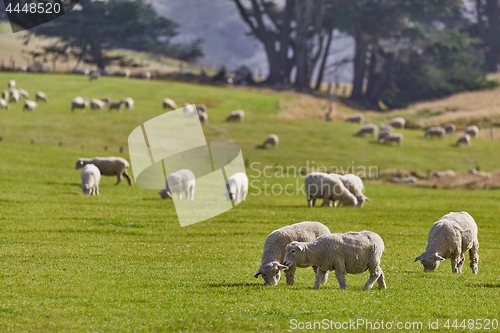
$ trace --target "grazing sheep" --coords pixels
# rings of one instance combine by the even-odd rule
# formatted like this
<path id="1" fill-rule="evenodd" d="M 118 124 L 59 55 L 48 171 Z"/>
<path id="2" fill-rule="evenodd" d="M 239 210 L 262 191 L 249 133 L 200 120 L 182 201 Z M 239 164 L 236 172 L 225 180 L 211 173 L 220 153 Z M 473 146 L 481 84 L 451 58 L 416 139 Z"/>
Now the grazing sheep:
<path id="1" fill-rule="evenodd" d="M 49 99 L 46 94 L 40 91 L 38 91 L 35 96 L 35 100 L 37 101 L 41 100 L 48 103 Z"/>
<path id="2" fill-rule="evenodd" d="M 285 256 L 285 249 L 288 244 L 294 241 L 308 242 L 313 240 L 322 235 L 330 234 L 328 227 L 319 222 L 313 222 L 305 221 L 283 227 L 272 232 L 267 237 L 264 244 L 263 254 L 261 261 L 261 265 L 254 276 L 256 279 L 260 274 L 264 280 L 264 284 L 269 285 L 277 285 L 280 279 L 281 271 L 285 269 L 286 283 L 293 285 L 295 281 L 295 272 L 297 266 L 303 268 L 307 267 L 312 265 L 294 265 L 286 266 L 281 264 Z M 314 265 L 312 269 L 316 272 L 317 269 Z M 326 282 L 327 277 L 326 275 L 322 282 Z"/>
<path id="3" fill-rule="evenodd" d="M 13 102 L 18 103 L 21 98 L 20 92 L 16 89 L 11 89 L 10 92 L 10 102 Z"/>
<path id="4" fill-rule="evenodd" d="M 19 95 L 20 93 L 21 98 L 29 98 L 30 95 L 29 94 L 26 90 L 22 89 L 18 89 Z"/>
<path id="5" fill-rule="evenodd" d="M 470 125 L 472 126 L 468 126 L 465 130 L 464 133 L 469 134 L 471 138 L 473 138 L 477 137 L 479 133 L 479 129 L 478 126 L 474 125 Z"/>
<path id="6" fill-rule="evenodd" d="M 227 191 L 226 195 L 228 200 L 233 200 L 236 204 L 244 200 L 245 202 L 248 191 L 248 182 L 249 184 L 248 178 L 245 172 L 237 172 L 228 178 L 226 185 Z"/>
<path id="7" fill-rule="evenodd" d="M 351 116 L 345 119 L 346 122 L 355 123 L 361 124 L 363 122 L 364 118 L 365 117 L 361 114 L 356 114 Z"/>
<path id="8" fill-rule="evenodd" d="M 2 99 L 0 99 L 0 109 L 5 109 L 9 110 L 10 108 L 10 107 L 6 100 Z"/>
<path id="9" fill-rule="evenodd" d="M 205 104 L 197 104 L 196 107 L 197 112 L 203 112 L 207 113 L 207 111 L 208 113 L 207 108 Z"/>
<path id="10" fill-rule="evenodd" d="M 264 148 L 268 146 L 269 145 L 273 147 L 273 148 L 278 146 L 279 142 L 279 139 L 277 135 L 275 134 L 270 134 L 265 140 L 262 145 Z"/>
<path id="11" fill-rule="evenodd" d="M 75 68 L 72 72 L 75 74 L 85 75 L 89 75 L 89 69 L 87 68 Z"/>
<path id="12" fill-rule="evenodd" d="M 151 73 L 148 71 L 144 72 L 142 72 L 139 74 L 139 78 L 150 80 L 151 80 Z"/>
<path id="13" fill-rule="evenodd" d="M 387 131 L 383 130 L 385 131 L 380 131 L 378 136 L 378 140 L 381 141 L 383 141 L 381 140 L 391 135 L 391 133 Z"/>
<path id="14" fill-rule="evenodd" d="M 100 98 L 99 100 L 103 101 L 106 105 L 109 105 L 111 101 L 112 100 L 108 97 L 104 97 L 106 98 Z"/>
<path id="15" fill-rule="evenodd" d="M 243 122 L 244 120 L 244 111 L 242 110 L 234 110 L 236 111 L 232 111 L 226 119 L 226 122 L 234 121 Z"/>
<path id="16" fill-rule="evenodd" d="M 415 177 L 411 176 L 409 177 L 393 177 L 391 180 L 392 182 L 397 183 L 417 183 L 418 181 L 419 180 Z"/>
<path id="17" fill-rule="evenodd" d="M 364 195 L 364 185 L 362 179 L 358 176 L 354 174 L 346 174 L 344 175 L 337 175 L 341 180 L 346 188 L 355 196 L 358 202 L 357 206 L 362 208 L 365 202 L 371 200 Z"/>
<path id="18" fill-rule="evenodd" d="M 74 111 L 74 109 L 81 109 L 83 113 L 85 111 L 89 103 L 88 98 L 84 98 L 77 96 L 79 97 L 74 98 L 72 102 L 71 112 L 72 111 Z"/>
<path id="19" fill-rule="evenodd" d="M 455 124 L 451 123 L 446 123 L 441 126 L 446 130 L 444 131 L 448 134 L 454 135 L 456 132 L 456 128 Z"/>
<path id="20" fill-rule="evenodd" d="M 491 178 L 491 173 L 489 173 L 477 170 L 478 169 L 472 169 L 468 170 L 469 175 L 470 174 L 473 174 L 478 176 L 487 178 Z"/>
<path id="21" fill-rule="evenodd" d="M 1 98 L 7 101 L 9 98 L 9 91 L 5 89 L 3 89 L 2 92 Z"/>
<path id="22" fill-rule="evenodd" d="M 166 185 L 165 189 L 161 190 L 159 193 L 162 199 L 172 198 L 174 192 L 178 195 L 178 199 L 182 201 L 182 193 L 184 193 L 186 200 L 194 200 L 195 184 L 195 177 L 194 173 L 190 170 L 186 169 L 181 169 L 177 171 L 170 174 L 167 178 Z"/>
<path id="23" fill-rule="evenodd" d="M 24 105 L 23 107 L 23 111 L 27 111 L 31 112 L 35 110 L 38 106 L 38 105 L 35 101 L 27 100 L 26 100 Z"/>
<path id="24" fill-rule="evenodd" d="M 106 106 L 106 102 L 102 101 L 104 100 L 96 99 L 92 99 L 91 102 L 91 109 L 93 110 L 98 109 L 102 111 L 105 106 Z"/>
<path id="25" fill-rule="evenodd" d="M 198 116 L 201 124 L 204 125 L 208 122 L 208 115 L 207 113 L 202 111 L 198 111 Z"/>
<path id="26" fill-rule="evenodd" d="M 381 123 L 380 125 L 379 123 L 379 128 L 380 132 L 384 131 L 390 133 L 392 133 L 393 129 L 394 128 L 390 125 L 386 125 Z"/>
<path id="27" fill-rule="evenodd" d="M 368 124 L 361 127 L 356 134 L 356 136 L 366 136 L 366 134 L 369 134 L 376 138 L 377 134 L 377 126 L 373 124 Z"/>
<path id="28" fill-rule="evenodd" d="M 10 80 L 8 83 L 8 88 L 10 89 L 14 89 L 16 85 L 16 81 L 14 80 Z"/>
<path id="29" fill-rule="evenodd" d="M 101 175 L 100 170 L 93 164 L 88 164 L 83 167 L 81 174 L 82 185 L 81 186 L 83 194 L 88 195 L 88 194 L 93 195 L 99 195 L 99 186 Z"/>
<path id="30" fill-rule="evenodd" d="M 383 144 L 395 142 L 397 142 L 399 146 L 401 146 L 403 142 L 404 137 L 403 134 L 399 133 L 393 133 L 386 136 L 379 140 Z"/>
<path id="31" fill-rule="evenodd" d="M 439 139 L 444 139 L 446 134 L 446 132 L 444 128 L 440 127 L 430 127 L 425 131 L 424 138 L 428 136 L 431 138 L 436 137 L 434 136 L 441 138 Z"/>
<path id="32" fill-rule="evenodd" d="M 382 238 L 376 233 L 369 231 L 362 231 L 360 232 L 336 233 L 320 236 L 315 241 L 304 242 L 294 241 L 287 245 L 285 251 L 285 257 L 283 262 L 285 266 L 298 265 L 313 265 L 318 267 L 316 274 L 316 280 L 313 288 L 318 289 L 323 278 L 326 273 L 331 270 L 335 270 L 337 280 L 341 289 L 347 289 L 346 274 L 359 274 L 369 270 L 370 276 L 364 287 L 364 290 L 370 290 L 377 281 L 379 288 L 386 288 L 385 280 L 383 271 L 380 266 L 381 257 L 385 247 Z"/>
<path id="33" fill-rule="evenodd" d="M 89 81 L 94 80 L 96 80 L 100 78 L 101 74 L 99 71 L 91 71 L 89 75 Z"/>
<path id="34" fill-rule="evenodd" d="M 470 147 L 471 145 L 471 140 L 470 135 L 464 132 L 457 140 L 455 145 L 458 146 L 461 144 L 466 145 L 464 146 Z"/>
<path id="35" fill-rule="evenodd" d="M 310 207 L 314 207 L 317 198 L 323 198 L 322 206 L 331 206 L 330 202 L 331 200 L 336 208 L 338 201 L 346 206 L 357 206 L 358 204 L 357 198 L 348 190 L 338 175 L 334 174 L 328 174 L 320 172 L 312 172 L 306 176 L 304 181 L 308 206 Z"/>
<path id="36" fill-rule="evenodd" d="M 123 100 L 125 106 L 128 110 L 132 110 L 134 107 L 134 100 L 132 98 L 128 97 Z"/>
<path id="37" fill-rule="evenodd" d="M 394 128 L 404 128 L 406 123 L 406 120 L 404 118 L 400 117 L 395 117 L 397 118 L 393 118 L 390 122 L 389 125 L 393 127 Z"/>
<path id="38" fill-rule="evenodd" d="M 120 112 L 122 111 L 122 106 L 124 102 L 123 100 L 118 100 L 120 101 L 111 101 L 109 104 L 109 109 L 110 113 L 113 109 L 117 109 L 119 113 Z"/>
<path id="39" fill-rule="evenodd" d="M 186 103 L 184 103 L 183 107 L 183 111 L 185 115 L 190 117 L 191 116 L 198 116 L 198 113 L 196 109 L 195 105 Z"/>
<path id="40" fill-rule="evenodd" d="M 169 108 L 173 110 L 177 109 L 177 105 L 172 99 L 166 98 L 162 101 L 162 107 L 163 109 L 167 109 Z"/>
<path id="41" fill-rule="evenodd" d="M 441 171 L 434 171 L 432 175 L 432 177 L 440 178 L 447 177 L 455 177 L 456 175 L 455 171 L 450 169 L 451 170 Z"/>
<path id="42" fill-rule="evenodd" d="M 478 253 L 479 244 L 477 236 L 478 230 L 476 223 L 470 214 L 463 212 L 450 212 L 434 223 L 428 235 L 428 243 L 425 252 L 415 258 L 415 262 L 420 260 L 424 268 L 424 272 L 432 272 L 437 269 L 441 261 L 450 258 L 452 271 L 454 273 L 461 273 L 463 264 L 465 259 L 464 254 L 469 250 L 470 264 L 473 274 L 477 274 L 478 270 L 478 262 L 479 258 Z"/>
<path id="43" fill-rule="evenodd" d="M 108 176 L 117 176 L 117 182 L 114 184 L 116 185 L 120 183 L 123 175 L 127 179 L 130 186 L 132 186 L 131 178 L 127 172 L 129 165 L 128 161 L 123 158 L 119 157 L 109 157 L 103 158 L 99 157 L 95 157 L 91 159 L 87 158 L 79 158 L 76 163 L 75 169 L 81 168 L 88 164 L 94 164 L 100 171 L 101 175 Z"/>
<path id="44" fill-rule="evenodd" d="M 114 75 L 117 76 L 121 76 L 127 78 L 127 79 L 129 78 L 131 73 L 130 70 L 126 69 L 122 70 L 124 71 L 118 71 L 114 72 L 113 76 Z"/>

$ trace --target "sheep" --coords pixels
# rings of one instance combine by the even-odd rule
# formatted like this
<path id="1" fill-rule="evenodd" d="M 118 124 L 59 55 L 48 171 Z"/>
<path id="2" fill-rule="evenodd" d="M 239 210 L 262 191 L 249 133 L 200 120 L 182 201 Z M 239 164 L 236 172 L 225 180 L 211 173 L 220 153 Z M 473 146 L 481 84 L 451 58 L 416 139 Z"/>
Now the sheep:
<path id="1" fill-rule="evenodd" d="M 471 140 L 470 135 L 464 132 L 461 135 L 457 140 L 455 145 L 458 147 L 461 144 L 466 146 L 469 147 L 471 146 Z"/>
<path id="2" fill-rule="evenodd" d="M 273 147 L 273 148 L 278 146 L 279 142 L 279 139 L 277 135 L 275 134 L 272 134 L 268 135 L 264 142 L 263 141 L 262 147 L 266 147 L 269 145 Z"/>
<path id="3" fill-rule="evenodd" d="M 403 134 L 399 133 L 388 134 L 390 135 L 384 137 L 379 141 L 383 144 L 388 143 L 397 142 L 399 146 L 401 146 L 403 142 L 404 137 Z"/>
<path id="4" fill-rule="evenodd" d="M 105 104 L 105 105 L 109 105 L 111 101 L 112 100 L 108 97 L 104 97 L 106 98 L 100 98 L 99 100 L 103 101 Z"/>
<path id="5" fill-rule="evenodd" d="M 235 110 L 230 113 L 226 119 L 226 122 L 234 121 L 243 122 L 244 120 L 244 111 L 242 110 Z"/>
<path id="6" fill-rule="evenodd" d="M 197 104 L 196 107 L 197 112 L 203 112 L 207 113 L 207 111 L 208 113 L 207 108 L 205 104 Z"/>
<path id="7" fill-rule="evenodd" d="M 440 139 L 444 139 L 446 134 L 446 132 L 444 128 L 440 127 L 430 127 L 425 131 L 424 138 L 428 136 L 431 138 L 435 137 L 436 136 L 440 138 Z"/>
<path id="8" fill-rule="evenodd" d="M 370 134 L 374 137 L 378 136 L 377 135 L 377 126 L 373 124 L 368 124 L 363 126 L 357 131 L 356 136 L 366 136 L 366 134 Z"/>
<path id="9" fill-rule="evenodd" d="M 1 98 L 5 100 L 8 100 L 9 98 L 9 91 L 5 89 L 3 89 L 2 92 Z"/>
<path id="10" fill-rule="evenodd" d="M 128 161 L 123 158 L 114 156 L 102 158 L 103 157 L 95 157 L 91 159 L 87 158 L 79 158 L 76 163 L 75 170 L 81 168 L 88 164 L 94 164 L 100 171 L 101 175 L 106 176 L 117 176 L 117 181 L 114 185 L 118 185 L 121 181 L 123 175 L 127 179 L 130 186 L 132 186 L 131 178 L 127 172 L 129 165 Z"/>
<path id="11" fill-rule="evenodd" d="M 314 207 L 317 198 L 323 198 L 322 206 L 331 206 L 330 201 L 333 201 L 335 208 L 337 205 L 337 200 L 345 206 L 357 206 L 358 204 L 357 198 L 347 189 L 338 175 L 334 174 L 328 174 L 320 172 L 312 172 L 307 175 L 304 181 L 308 206 L 310 207 Z"/>
<path id="12" fill-rule="evenodd" d="M 27 111 L 31 112 L 35 110 L 38 106 L 38 105 L 35 101 L 27 100 L 26 100 L 24 105 L 23 107 L 23 111 Z"/>
<path id="13" fill-rule="evenodd" d="M 15 88 L 16 84 L 16 81 L 14 80 L 9 80 L 8 84 L 8 88 L 11 89 Z"/>
<path id="14" fill-rule="evenodd" d="M 10 102 L 14 102 L 17 103 L 21 98 L 21 96 L 18 90 L 16 89 L 11 89 L 10 92 Z"/>
<path id="15" fill-rule="evenodd" d="M 76 68 L 71 71 L 75 74 L 85 75 L 89 75 L 89 69 L 87 68 Z"/>
<path id="16" fill-rule="evenodd" d="M 270 233 L 265 240 L 261 264 L 253 278 L 257 278 L 260 274 L 264 280 L 264 284 L 269 285 L 277 285 L 280 279 L 281 274 L 281 270 L 285 270 L 286 283 L 292 285 L 295 283 L 295 272 L 297 266 L 303 268 L 307 267 L 312 265 L 294 265 L 286 266 L 281 264 L 285 256 L 285 248 L 290 242 L 297 241 L 305 242 L 315 240 L 318 236 L 329 234 L 330 232 L 329 228 L 323 224 L 319 222 L 304 221 L 280 228 Z M 323 283 L 327 281 L 327 275 L 324 276 Z M 313 269 L 316 273 L 317 268 L 313 265 Z"/>
<path id="17" fill-rule="evenodd" d="M 393 127 L 390 125 L 386 125 L 381 123 L 380 125 L 379 123 L 379 128 L 380 132 L 384 131 L 390 133 L 392 133 Z"/>
<path id="18" fill-rule="evenodd" d="M 428 243 L 425 252 L 418 256 L 413 262 L 420 261 L 424 268 L 424 272 L 432 272 L 437 269 L 441 261 L 450 258 L 452 271 L 454 273 L 461 273 L 463 264 L 465 259 L 464 254 L 469 250 L 470 264 L 473 274 L 478 274 L 478 262 L 479 258 L 478 253 L 479 244 L 477 236 L 478 232 L 477 224 L 469 213 L 463 211 L 461 212 L 451 212 L 445 215 L 439 220 L 433 224 L 428 235 Z"/>
<path id="19" fill-rule="evenodd" d="M 101 74 L 99 71 L 91 71 L 89 75 L 89 81 L 96 80 L 100 78 Z"/>
<path id="20" fill-rule="evenodd" d="M 248 182 L 249 184 L 248 178 L 245 172 L 238 172 L 229 177 L 226 183 L 227 192 L 226 195 L 228 200 L 233 200 L 236 204 L 244 200 L 245 202 L 248 191 Z"/>
<path id="21" fill-rule="evenodd" d="M 346 188 L 355 196 L 358 202 L 357 206 L 362 208 L 365 202 L 371 200 L 364 195 L 364 185 L 362 179 L 358 176 L 354 174 L 346 174 L 344 175 L 338 175 L 341 180 Z"/>
<path id="22" fill-rule="evenodd" d="M 94 195 L 99 195 L 99 186 L 101 175 L 99 168 L 93 164 L 88 164 L 83 167 L 81 174 L 82 185 L 81 186 L 84 195 L 89 195 L 87 194 Z"/>
<path id="23" fill-rule="evenodd" d="M 381 141 L 383 141 L 381 140 L 391 135 L 391 133 L 387 131 L 383 130 L 385 131 L 380 131 L 378 136 L 378 140 Z"/>
<path id="24" fill-rule="evenodd" d="M 20 93 L 21 98 L 29 98 L 30 95 L 29 94 L 26 90 L 22 89 L 18 89 L 19 95 Z"/>
<path id="25" fill-rule="evenodd" d="M 470 125 L 472 126 L 468 126 L 465 130 L 464 133 L 469 134 L 471 138 L 473 138 L 477 137 L 479 133 L 479 129 L 478 126 L 474 125 Z"/>
<path id="26" fill-rule="evenodd" d="M 351 116 L 345 119 L 346 122 L 355 123 L 361 124 L 363 122 L 364 118 L 365 117 L 361 114 L 356 114 Z"/>
<path id="27" fill-rule="evenodd" d="M 359 274 L 368 270 L 370 273 L 370 277 L 364 286 L 364 290 L 370 290 L 377 281 L 379 288 L 386 289 L 385 277 L 380 264 L 382 254 L 385 248 L 382 238 L 374 232 L 364 230 L 359 232 L 335 233 L 320 236 L 316 240 L 307 242 L 294 241 L 287 245 L 285 249 L 285 255 L 283 263 L 285 266 L 298 265 L 313 265 L 318 267 L 316 274 L 316 280 L 313 288 L 318 289 L 323 278 L 326 273 L 331 270 L 335 270 L 337 280 L 341 289 L 347 289 L 346 274 Z"/>
<path id="28" fill-rule="evenodd" d="M 199 110 L 198 115 L 199 119 L 201 124 L 202 125 L 206 124 L 208 121 L 208 114 L 206 112 L 200 111 Z"/>
<path id="29" fill-rule="evenodd" d="M 194 173 L 190 170 L 186 169 L 181 169 L 177 171 L 170 174 L 167 178 L 166 185 L 165 189 L 158 192 L 162 199 L 172 198 L 174 192 L 178 195 L 178 199 L 182 201 L 182 193 L 184 193 L 186 200 L 194 200 L 195 184 L 195 177 Z"/>
<path id="30" fill-rule="evenodd" d="M 134 100 L 132 98 L 128 97 L 123 100 L 125 106 L 128 110 L 132 110 L 134 107 Z"/>
<path id="31" fill-rule="evenodd" d="M 139 74 L 139 78 L 150 80 L 151 80 L 151 73 L 148 71 L 144 72 L 142 72 Z"/>
<path id="32" fill-rule="evenodd" d="M 456 132 L 456 128 L 455 124 L 451 123 L 446 123 L 441 126 L 446 130 L 444 131 L 448 134 L 454 135 Z"/>
<path id="33" fill-rule="evenodd" d="M 478 169 L 469 169 L 468 172 L 469 174 L 473 174 L 478 176 L 487 178 L 491 178 L 491 173 L 489 173 L 477 170 Z"/>
<path id="34" fill-rule="evenodd" d="M 173 110 L 177 109 L 177 105 L 172 99 L 166 98 L 162 101 L 162 107 L 163 109 L 167 109 L 169 108 Z"/>
<path id="35" fill-rule="evenodd" d="M 391 180 L 392 182 L 397 183 L 417 183 L 418 181 L 419 180 L 415 177 L 411 176 L 409 177 L 393 177 Z"/>
<path id="36" fill-rule="evenodd" d="M 455 171 L 450 169 L 451 170 L 441 171 L 434 171 L 432 175 L 432 177 L 440 178 L 447 177 L 455 177 L 456 175 Z"/>
<path id="37" fill-rule="evenodd" d="M 9 110 L 10 108 L 10 106 L 5 99 L 0 99 L 0 109 L 5 109 Z"/>
<path id="38" fill-rule="evenodd" d="M 389 125 L 393 127 L 394 128 L 404 128 L 406 123 L 406 120 L 404 118 L 400 117 L 395 117 L 397 118 L 393 118 L 390 122 Z"/>
<path id="39" fill-rule="evenodd" d="M 48 103 L 49 99 L 46 94 L 40 91 L 38 91 L 35 95 L 35 100 L 37 101 L 41 100 Z"/>
<path id="40" fill-rule="evenodd" d="M 107 103 L 99 99 L 92 99 L 91 102 L 91 109 L 93 110 L 98 109 L 102 111 L 106 104 Z"/>
<path id="41" fill-rule="evenodd" d="M 114 75 L 117 76 L 121 76 L 126 78 L 127 79 L 129 78 L 131 73 L 130 74 L 130 70 L 126 69 L 122 70 L 124 71 L 118 71 L 114 72 Z"/>
<path id="42" fill-rule="evenodd" d="M 77 96 L 79 97 L 74 98 L 71 104 L 71 111 L 74 111 L 75 107 L 77 109 L 81 109 L 83 113 L 85 111 L 89 103 L 88 98 L 84 98 Z"/>
<path id="43" fill-rule="evenodd" d="M 113 109 L 117 109 L 120 113 L 122 109 L 122 106 L 124 102 L 123 100 L 118 100 L 120 101 L 111 101 L 108 106 L 109 106 L 109 109 L 110 113 Z"/>
<path id="44" fill-rule="evenodd" d="M 198 113 L 196 109 L 195 105 L 186 103 L 184 103 L 183 107 L 183 111 L 186 116 L 198 116 Z"/>

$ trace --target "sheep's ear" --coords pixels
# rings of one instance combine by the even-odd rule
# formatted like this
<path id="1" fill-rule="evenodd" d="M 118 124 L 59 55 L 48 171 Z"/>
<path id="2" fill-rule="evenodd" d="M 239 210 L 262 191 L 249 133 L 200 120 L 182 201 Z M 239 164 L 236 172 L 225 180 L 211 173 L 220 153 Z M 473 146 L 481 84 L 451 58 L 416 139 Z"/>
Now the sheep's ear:
<path id="1" fill-rule="evenodd" d="M 365 196 L 364 195 L 364 199 L 367 201 L 370 201 L 370 198 Z"/>
<path id="2" fill-rule="evenodd" d="M 258 271 L 257 272 L 254 276 L 254 278 L 258 278 L 259 275 L 262 274 L 260 270 Z"/>
<path id="3" fill-rule="evenodd" d="M 438 260 L 442 261 L 446 259 L 436 253 L 434 256 L 435 261 L 436 260 Z"/>
<path id="4" fill-rule="evenodd" d="M 288 270 L 289 268 L 288 266 L 280 264 L 278 264 L 278 269 L 281 270 Z"/>
<path id="5" fill-rule="evenodd" d="M 414 261 L 415 262 L 419 261 L 420 259 L 421 261 L 421 256 L 417 256 Z"/>
<path id="6" fill-rule="evenodd" d="M 304 249 L 304 245 L 302 244 L 297 244 L 297 248 L 301 251 L 305 250 Z"/>

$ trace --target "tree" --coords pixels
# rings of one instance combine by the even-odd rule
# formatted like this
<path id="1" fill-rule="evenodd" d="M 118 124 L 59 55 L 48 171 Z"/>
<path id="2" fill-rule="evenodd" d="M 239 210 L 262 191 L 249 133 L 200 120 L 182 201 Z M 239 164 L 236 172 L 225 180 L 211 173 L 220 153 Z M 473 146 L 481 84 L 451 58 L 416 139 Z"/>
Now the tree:
<path id="1" fill-rule="evenodd" d="M 471 26 L 470 31 L 472 35 L 480 38 L 482 42 L 480 46 L 485 58 L 485 67 L 490 72 L 496 72 L 500 63 L 500 0 L 475 0 L 474 3 L 476 23 Z"/>

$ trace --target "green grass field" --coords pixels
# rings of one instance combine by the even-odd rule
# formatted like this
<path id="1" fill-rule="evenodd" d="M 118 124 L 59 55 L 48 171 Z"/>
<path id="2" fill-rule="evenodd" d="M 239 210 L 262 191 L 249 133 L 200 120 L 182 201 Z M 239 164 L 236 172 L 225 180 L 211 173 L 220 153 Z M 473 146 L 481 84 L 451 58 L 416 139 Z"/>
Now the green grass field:
<path id="1" fill-rule="evenodd" d="M 9 79 L 16 79 L 17 85 L 34 95 L 37 90 L 43 90 L 52 100 L 32 113 L 22 112 L 22 103 L 12 105 L 10 110 L 0 110 L 0 306 L 0 331 L 30 332 L 177 332 L 304 331 L 306 323 L 320 322 L 332 331 L 355 331 L 351 329 L 335 329 L 335 324 L 352 321 L 360 323 L 356 331 L 374 331 L 382 321 L 393 323 L 392 331 L 479 331 L 478 323 L 489 324 L 490 331 L 498 331 L 500 288 L 498 209 L 500 192 L 493 190 L 441 190 L 392 185 L 377 181 L 366 181 L 366 194 L 372 199 L 362 208 L 307 208 L 304 195 L 294 192 L 303 182 L 302 176 L 278 172 L 280 167 L 292 169 L 305 165 L 358 168 L 371 166 L 380 170 L 397 168 L 421 171 L 452 168 L 461 173 L 478 164 L 485 171 L 495 170 L 499 162 L 498 141 L 476 139 L 470 149 L 453 148 L 454 137 L 439 141 L 424 140 L 422 131 L 403 130 L 405 141 L 402 147 L 381 146 L 368 138 L 355 138 L 356 125 L 308 120 L 283 119 L 276 117 L 280 100 L 293 101 L 298 95 L 233 88 L 189 85 L 184 83 L 131 80 L 105 77 L 93 82 L 79 76 L 0 73 L 0 86 L 6 86 Z M 209 122 L 204 129 L 208 140 L 234 142 L 241 147 L 244 158 L 249 160 L 250 192 L 246 202 L 215 218 L 183 228 L 179 225 L 172 201 L 160 199 L 156 191 L 123 184 L 114 187 L 114 177 L 103 177 L 99 197 L 83 196 L 80 189 L 80 172 L 73 169 L 77 158 L 110 155 L 128 157 L 127 136 L 133 129 L 152 117 L 162 114 L 161 101 L 166 96 L 179 103 L 204 103 L 208 106 Z M 322 221 L 334 232 L 371 230 L 381 235 L 387 245 L 381 264 L 386 276 L 387 290 L 362 291 L 369 274 L 347 275 L 348 291 L 340 291 L 333 273 L 327 284 L 313 291 L 314 277 L 311 269 L 298 269 L 295 286 L 285 286 L 283 279 L 277 287 L 267 287 L 253 277 L 260 264 L 263 243 L 268 233 L 282 226 L 305 220 Z M 452 275 L 448 259 L 434 274 L 424 274 L 420 263 L 412 262 L 424 249 L 431 224 L 449 211 L 469 211 L 479 226 L 479 275 L 471 274 L 467 255 L 463 274 Z M 70 102 L 75 96 L 120 98 L 131 97 L 137 102 L 134 110 L 120 113 L 70 111 Z M 246 117 L 244 124 L 226 124 L 223 119 L 234 109 L 245 109 Z M 279 134 L 281 145 L 276 149 L 256 149 L 269 133 Z M 285 195 L 278 190 L 288 184 L 293 193 Z M 274 171 L 259 175 L 266 166 L 276 166 Z M 429 321 L 439 324 L 436 330 L 427 327 Z M 397 324 L 407 325 L 406 329 L 395 328 Z"/>

